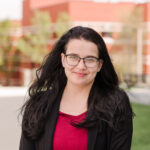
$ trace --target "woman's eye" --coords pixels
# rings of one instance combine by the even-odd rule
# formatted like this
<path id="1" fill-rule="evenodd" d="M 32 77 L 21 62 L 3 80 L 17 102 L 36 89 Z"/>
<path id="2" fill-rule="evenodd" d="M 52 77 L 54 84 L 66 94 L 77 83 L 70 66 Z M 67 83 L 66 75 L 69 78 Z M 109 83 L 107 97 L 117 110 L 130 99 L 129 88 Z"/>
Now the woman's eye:
<path id="1" fill-rule="evenodd" d="M 84 61 L 89 62 L 95 62 L 95 59 L 93 58 L 86 58 L 86 60 Z"/>
<path id="2" fill-rule="evenodd" d="M 77 60 L 79 58 L 76 56 L 69 56 L 69 58 L 73 60 Z"/>

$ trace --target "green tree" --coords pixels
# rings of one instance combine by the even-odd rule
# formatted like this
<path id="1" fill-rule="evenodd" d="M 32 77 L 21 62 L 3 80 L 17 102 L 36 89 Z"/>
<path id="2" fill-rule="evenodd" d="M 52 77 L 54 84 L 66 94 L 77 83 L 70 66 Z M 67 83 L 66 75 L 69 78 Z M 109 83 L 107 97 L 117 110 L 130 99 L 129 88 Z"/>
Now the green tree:
<path id="1" fill-rule="evenodd" d="M 10 55 L 11 49 L 12 51 L 13 44 L 11 35 L 11 31 L 12 27 L 11 22 L 10 20 L 4 20 L 0 22 L 0 69 L 1 75 L 2 73 L 6 80 L 6 83 L 4 84 L 8 85 L 9 83 L 9 79 L 13 71 L 13 68 L 11 67 L 9 67 L 9 63 L 10 63 L 12 59 Z"/>
<path id="2" fill-rule="evenodd" d="M 4 69 L 4 63 L 5 65 L 8 64 L 8 60 L 7 57 L 9 52 L 10 52 L 12 45 L 12 40 L 10 36 L 11 24 L 12 23 L 8 20 L 3 20 L 5 21 L 1 21 L 0 24 L 0 65 L 1 69 Z"/>
<path id="3" fill-rule="evenodd" d="M 24 55 L 28 57 L 33 65 L 33 68 L 35 63 L 40 64 L 42 61 L 43 57 L 47 54 L 48 50 L 48 43 L 51 37 L 52 33 L 52 27 L 50 15 L 46 12 L 35 11 L 34 16 L 32 20 L 32 25 L 28 30 L 24 30 L 24 36 L 19 40 L 18 45 L 19 50 L 23 52 Z"/>
<path id="4" fill-rule="evenodd" d="M 62 36 L 70 27 L 71 22 L 70 15 L 69 17 L 68 13 L 64 12 L 61 12 L 58 16 L 55 27 L 55 32 L 57 36 L 58 37 Z"/>

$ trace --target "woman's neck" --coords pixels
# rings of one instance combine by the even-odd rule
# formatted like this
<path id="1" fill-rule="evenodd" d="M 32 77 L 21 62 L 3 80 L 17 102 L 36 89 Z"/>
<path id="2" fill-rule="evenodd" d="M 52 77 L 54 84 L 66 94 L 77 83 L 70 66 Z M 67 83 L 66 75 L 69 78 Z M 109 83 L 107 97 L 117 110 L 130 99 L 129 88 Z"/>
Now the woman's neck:
<path id="1" fill-rule="evenodd" d="M 60 111 L 64 112 L 69 114 L 76 115 L 80 114 L 86 111 L 87 111 L 88 105 L 88 98 L 91 88 L 92 84 L 89 86 L 83 86 L 81 87 L 73 84 L 67 83 L 67 84 L 64 90 L 60 105 Z"/>
<path id="2" fill-rule="evenodd" d="M 93 84 L 82 86 L 77 85 L 67 82 L 67 84 L 65 88 L 65 93 L 67 93 L 68 97 L 71 97 L 75 99 L 78 98 L 76 99 L 84 98 L 88 98 L 92 85 Z"/>

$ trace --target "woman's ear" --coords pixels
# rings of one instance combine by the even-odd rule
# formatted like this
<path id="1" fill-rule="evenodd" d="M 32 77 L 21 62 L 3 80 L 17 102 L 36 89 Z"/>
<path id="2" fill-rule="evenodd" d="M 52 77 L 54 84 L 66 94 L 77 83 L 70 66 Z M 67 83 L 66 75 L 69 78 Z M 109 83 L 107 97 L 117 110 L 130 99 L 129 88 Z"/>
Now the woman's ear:
<path id="1" fill-rule="evenodd" d="M 62 65 L 64 68 L 65 64 L 65 57 L 64 53 L 61 53 L 61 59 Z"/>
<path id="2" fill-rule="evenodd" d="M 103 60 L 101 58 L 99 61 L 98 71 L 97 71 L 98 73 L 101 69 L 103 64 Z"/>

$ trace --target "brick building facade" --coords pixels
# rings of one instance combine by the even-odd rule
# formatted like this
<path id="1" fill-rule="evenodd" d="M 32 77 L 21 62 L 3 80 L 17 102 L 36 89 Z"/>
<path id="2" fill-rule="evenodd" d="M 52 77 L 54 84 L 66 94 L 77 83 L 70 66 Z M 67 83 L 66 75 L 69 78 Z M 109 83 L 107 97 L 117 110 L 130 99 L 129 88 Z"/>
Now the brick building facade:
<path id="1" fill-rule="evenodd" d="M 78 25 L 88 26 L 93 28 L 99 32 L 100 33 L 107 33 L 107 35 L 111 35 L 111 39 L 106 38 L 104 37 L 105 40 L 109 50 L 111 51 L 111 47 L 116 43 L 117 43 L 115 38 L 117 34 L 121 31 L 122 27 L 122 21 L 120 21 L 124 14 L 129 15 L 137 7 L 141 7 L 143 10 L 143 19 L 142 26 L 144 26 L 144 30 L 137 30 L 137 39 L 139 38 L 139 40 L 137 44 L 138 50 L 139 51 L 137 55 L 138 62 L 137 73 L 140 74 L 144 74 L 146 79 L 145 81 L 150 84 L 150 2 L 140 4 L 129 2 L 120 2 L 116 3 L 108 2 L 97 2 L 93 0 L 24 0 L 23 3 L 23 25 L 24 27 L 32 25 L 31 24 L 31 19 L 33 16 L 35 10 L 45 11 L 50 13 L 53 22 L 55 22 L 57 17 L 60 12 L 67 12 L 73 21 L 73 26 Z M 138 35 L 142 34 L 146 32 L 146 39 L 140 41 L 140 37 L 138 37 Z M 122 43 L 118 41 L 120 47 Z M 142 56 L 141 58 L 140 54 L 141 52 Z"/>

